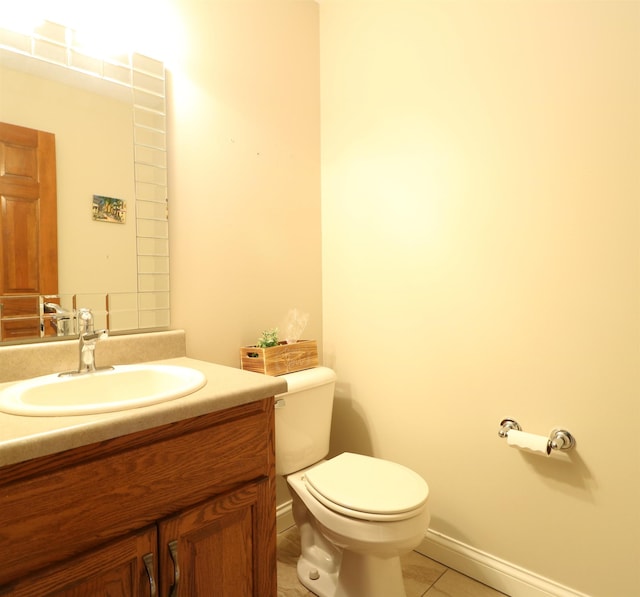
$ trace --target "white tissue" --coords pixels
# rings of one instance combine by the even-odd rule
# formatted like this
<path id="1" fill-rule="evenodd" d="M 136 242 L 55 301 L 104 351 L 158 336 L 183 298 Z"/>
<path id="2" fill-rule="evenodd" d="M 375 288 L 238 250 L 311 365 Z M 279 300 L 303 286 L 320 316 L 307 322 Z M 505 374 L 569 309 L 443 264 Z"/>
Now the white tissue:
<path id="1" fill-rule="evenodd" d="M 541 455 L 549 456 L 551 452 L 550 442 L 548 437 L 511 429 L 507 435 L 507 442 L 510 446 L 526 450 Z"/>
<path id="2" fill-rule="evenodd" d="M 309 319 L 309 314 L 301 311 L 295 308 L 289 310 L 284 325 L 280 328 L 284 330 L 284 336 L 285 340 L 288 344 L 295 343 L 300 339 Z"/>

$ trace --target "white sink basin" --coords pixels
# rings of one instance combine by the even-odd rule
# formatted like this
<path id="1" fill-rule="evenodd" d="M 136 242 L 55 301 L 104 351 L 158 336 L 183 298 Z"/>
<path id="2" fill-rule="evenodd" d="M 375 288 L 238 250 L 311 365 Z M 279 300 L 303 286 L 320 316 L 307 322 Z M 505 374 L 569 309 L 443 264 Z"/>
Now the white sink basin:
<path id="1" fill-rule="evenodd" d="M 185 396 L 206 385 L 206 378 L 202 372 L 188 367 L 152 364 L 118 365 L 112 369 L 77 375 L 62 375 L 54 374 L 30 379 L 13 384 L 0 392 L 0 411 L 12 414 L 30 416 L 56 416 L 81 415 L 125 410 L 151 405 Z"/>

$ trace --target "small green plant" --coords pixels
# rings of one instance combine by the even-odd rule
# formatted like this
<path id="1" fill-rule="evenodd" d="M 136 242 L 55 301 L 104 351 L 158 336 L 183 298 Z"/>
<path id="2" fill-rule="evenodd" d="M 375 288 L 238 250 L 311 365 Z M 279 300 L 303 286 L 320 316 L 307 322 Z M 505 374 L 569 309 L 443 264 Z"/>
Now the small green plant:
<path id="1" fill-rule="evenodd" d="M 257 342 L 256 346 L 262 348 L 272 347 L 278 345 L 278 328 L 263 331 L 260 337 Z"/>

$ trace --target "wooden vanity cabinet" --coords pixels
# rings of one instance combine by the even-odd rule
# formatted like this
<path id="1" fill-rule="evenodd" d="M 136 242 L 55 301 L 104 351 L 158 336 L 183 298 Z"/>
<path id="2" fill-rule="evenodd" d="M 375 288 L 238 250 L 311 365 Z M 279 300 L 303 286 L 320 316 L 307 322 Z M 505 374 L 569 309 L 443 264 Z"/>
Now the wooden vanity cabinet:
<path id="1" fill-rule="evenodd" d="M 24 578 L 0 590 L 0 594 L 15 597 L 55 596 L 60 597 L 93 597 L 158 596 L 157 583 L 157 532 L 155 527 L 149 527 L 136 534 L 114 541 L 101 548 L 95 549 L 64 562 L 46 569 L 26 574 Z M 145 563 L 147 561 L 155 584 L 152 592 L 151 577 L 147 574 Z"/>
<path id="2" fill-rule="evenodd" d="M 27 597 L 50 596 L 63 597 L 134 596 L 157 597 L 267 597 L 276 595 L 276 564 L 273 399 L 271 398 L 187 420 L 0 469 L 0 557 L 5 564 L 0 569 L 0 595 Z"/>

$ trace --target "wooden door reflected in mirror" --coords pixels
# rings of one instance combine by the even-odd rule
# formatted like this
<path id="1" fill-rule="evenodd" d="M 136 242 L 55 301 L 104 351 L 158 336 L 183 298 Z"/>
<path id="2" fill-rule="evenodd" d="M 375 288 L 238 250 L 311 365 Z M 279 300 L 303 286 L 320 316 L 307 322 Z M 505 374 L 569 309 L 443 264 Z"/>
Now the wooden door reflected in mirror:
<path id="1" fill-rule="evenodd" d="M 0 124 L 0 340 L 6 340 L 55 334 L 54 328 L 46 329 L 41 318 L 40 296 L 58 294 L 57 204 L 55 135 L 50 133 L 4 123 Z"/>

